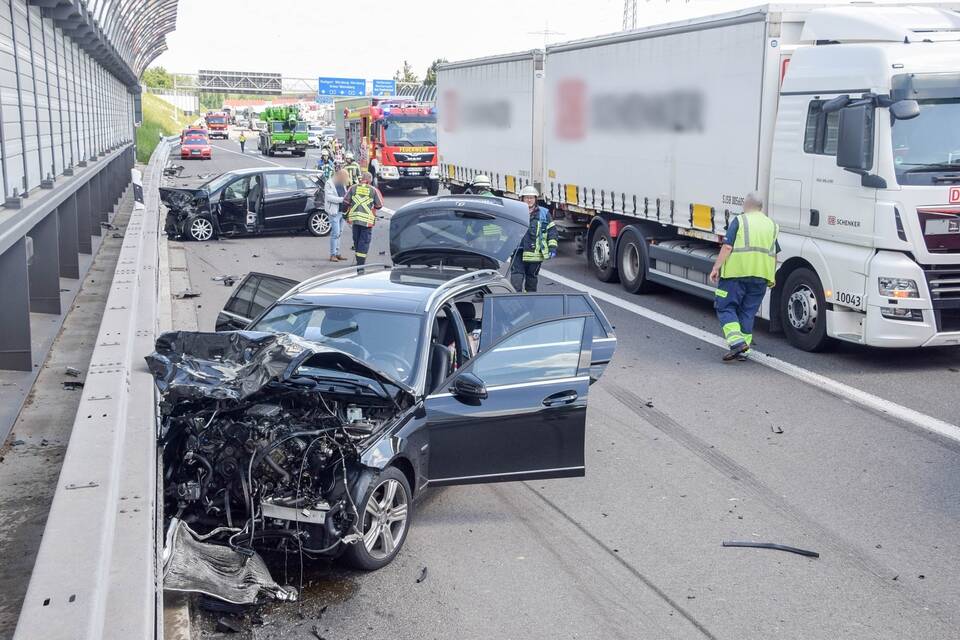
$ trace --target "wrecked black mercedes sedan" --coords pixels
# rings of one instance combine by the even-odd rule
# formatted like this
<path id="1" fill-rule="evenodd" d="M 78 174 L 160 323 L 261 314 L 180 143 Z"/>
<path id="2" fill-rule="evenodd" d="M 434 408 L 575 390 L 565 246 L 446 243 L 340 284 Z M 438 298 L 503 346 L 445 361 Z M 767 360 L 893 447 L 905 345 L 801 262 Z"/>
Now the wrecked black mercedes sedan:
<path id="1" fill-rule="evenodd" d="M 315 236 L 324 236 L 330 233 L 330 223 L 323 206 L 322 174 L 316 171 L 283 167 L 265 168 L 260 167 L 228 171 L 192 189 L 167 187 L 159 188 L 161 200 L 167 207 L 165 230 L 169 238 L 185 238 L 197 241 L 207 241 L 224 235 L 257 234 L 275 232 L 306 231 Z"/>
<path id="2" fill-rule="evenodd" d="M 187 523 L 198 535 L 245 553 L 266 549 L 289 550 L 311 556 L 343 555 L 355 566 L 372 571 L 390 562 L 405 542 L 417 495 L 432 486 L 583 476 L 587 398 L 590 384 L 599 378 L 617 346 L 612 327 L 595 302 L 585 293 L 516 294 L 499 271 L 528 226 L 526 206 L 507 199 L 443 195 L 414 202 L 395 212 L 390 227 L 393 266 L 369 265 L 325 273 L 288 289 L 273 286 L 274 300 L 251 317 L 245 301 L 271 280 L 265 273 L 240 283 L 229 304 L 229 318 L 244 329 L 211 333 L 175 332 L 162 335 L 148 361 L 160 391 L 166 517 Z"/>

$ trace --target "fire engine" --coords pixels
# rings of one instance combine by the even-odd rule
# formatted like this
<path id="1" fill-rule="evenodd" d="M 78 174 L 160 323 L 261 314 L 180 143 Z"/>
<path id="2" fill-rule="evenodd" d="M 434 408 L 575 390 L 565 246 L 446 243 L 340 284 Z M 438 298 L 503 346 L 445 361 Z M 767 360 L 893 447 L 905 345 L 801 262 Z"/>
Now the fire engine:
<path id="1" fill-rule="evenodd" d="M 219 137 L 224 139 L 228 139 L 228 114 L 221 111 L 211 111 L 206 114 L 205 119 L 207 127 L 209 138 Z"/>
<path id="2" fill-rule="evenodd" d="M 353 152 L 362 167 L 368 167 L 380 187 L 387 186 L 402 189 L 424 187 L 431 196 L 439 192 L 440 177 L 437 163 L 436 130 L 436 109 L 431 106 L 403 100 L 375 101 L 370 105 L 344 110 L 346 149 Z"/>

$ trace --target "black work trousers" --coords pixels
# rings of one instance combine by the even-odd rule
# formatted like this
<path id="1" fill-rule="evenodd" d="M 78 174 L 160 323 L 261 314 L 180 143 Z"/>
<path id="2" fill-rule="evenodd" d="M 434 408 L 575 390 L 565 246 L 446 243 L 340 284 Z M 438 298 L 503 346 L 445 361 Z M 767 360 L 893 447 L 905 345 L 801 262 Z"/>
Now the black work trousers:
<path id="1" fill-rule="evenodd" d="M 510 280 L 512 285 L 517 292 L 536 292 L 538 285 L 538 276 L 542 263 L 539 261 L 533 261 L 527 262 L 523 261 L 520 253 L 518 251 L 514 256 L 511 266 L 510 273 Z"/>

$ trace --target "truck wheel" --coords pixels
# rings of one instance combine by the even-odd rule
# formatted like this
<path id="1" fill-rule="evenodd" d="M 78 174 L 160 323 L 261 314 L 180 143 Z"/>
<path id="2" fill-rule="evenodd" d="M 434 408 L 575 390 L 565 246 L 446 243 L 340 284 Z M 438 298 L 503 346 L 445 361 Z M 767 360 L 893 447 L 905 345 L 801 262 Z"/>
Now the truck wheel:
<path id="1" fill-rule="evenodd" d="M 591 267 L 598 279 L 604 282 L 617 282 L 618 275 L 615 262 L 614 244 L 605 225 L 601 225 L 596 228 L 591 238 L 588 258 Z"/>
<path id="2" fill-rule="evenodd" d="M 631 293 L 647 293 L 654 289 L 654 283 L 650 282 L 647 277 L 649 265 L 647 243 L 641 232 L 635 227 L 627 227 L 622 233 L 617 244 L 617 265 L 621 284 L 624 289 Z"/>
<path id="3" fill-rule="evenodd" d="M 440 185 L 439 181 L 432 180 L 428 182 L 427 191 L 428 195 L 433 196 L 438 195 L 439 191 Z"/>
<path id="4" fill-rule="evenodd" d="M 390 563 L 396 556 L 404 544 L 413 513 L 413 506 L 410 489 L 406 476 L 396 467 L 388 467 L 372 482 L 363 500 L 357 503 L 361 522 L 357 525 L 363 538 L 348 546 L 344 554 L 344 560 L 350 565 L 358 569 L 369 571 L 380 569 Z"/>
<path id="5" fill-rule="evenodd" d="M 802 350 L 813 352 L 822 350 L 828 343 L 826 320 L 827 309 L 821 281 L 814 271 L 806 268 L 794 270 L 788 277 L 781 293 L 780 310 L 784 332 L 791 345 Z"/>

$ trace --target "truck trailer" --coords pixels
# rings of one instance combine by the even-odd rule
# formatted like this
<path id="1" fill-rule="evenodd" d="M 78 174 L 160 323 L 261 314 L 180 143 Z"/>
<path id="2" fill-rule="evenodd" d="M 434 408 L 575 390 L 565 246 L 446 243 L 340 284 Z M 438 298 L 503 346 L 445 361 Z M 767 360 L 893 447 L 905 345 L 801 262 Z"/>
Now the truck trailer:
<path id="1" fill-rule="evenodd" d="M 881 347 L 960 345 L 960 14 L 944 3 L 856 5 L 771 5 L 550 46 L 544 50 L 542 68 L 510 69 L 506 56 L 445 65 L 438 71 L 440 172 L 452 190 L 463 189 L 476 174 L 499 170 L 496 192 L 511 198 L 522 183 L 537 186 L 559 225 L 582 242 L 591 269 L 601 281 L 619 281 L 628 292 L 643 293 L 661 284 L 712 300 L 716 292 L 707 277 L 729 223 L 740 212 L 744 194 L 757 190 L 780 229 L 777 279 L 760 312 L 798 348 L 816 352 L 833 339 Z M 514 167 L 491 163 L 499 133 L 529 118 L 530 163 Z M 454 75 L 474 74 L 470 95 L 488 101 L 511 85 L 513 71 L 525 76 L 493 112 L 466 102 Z M 445 109 L 445 94 L 452 94 L 454 109 Z"/>

